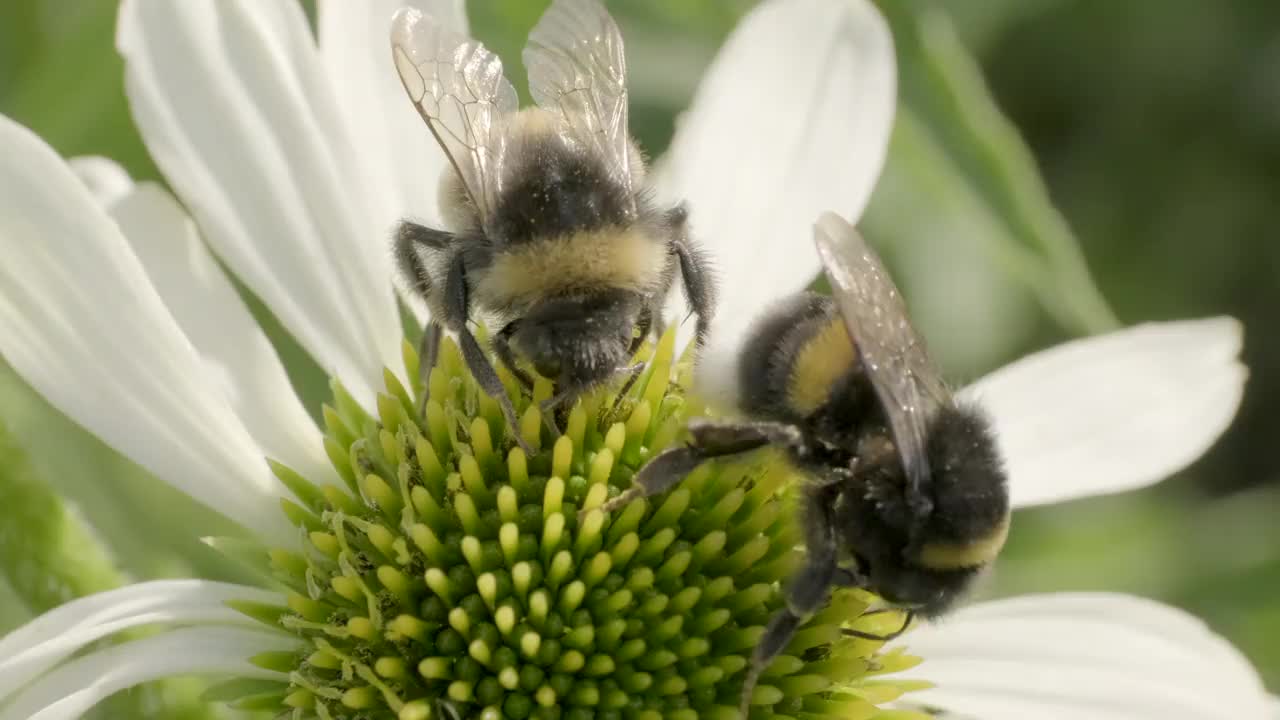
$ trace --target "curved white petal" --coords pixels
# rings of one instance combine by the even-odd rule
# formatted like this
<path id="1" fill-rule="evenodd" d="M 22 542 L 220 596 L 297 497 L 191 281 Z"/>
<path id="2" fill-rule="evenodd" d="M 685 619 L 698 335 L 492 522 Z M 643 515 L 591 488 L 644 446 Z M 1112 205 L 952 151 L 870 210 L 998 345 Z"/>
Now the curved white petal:
<path id="1" fill-rule="evenodd" d="M 203 624 L 236 624 L 251 625 L 256 622 L 226 606 L 227 601 L 238 600 L 277 604 L 283 601 L 278 594 L 252 587 L 202 580 L 166 580 L 140 583 L 74 600 L 43 614 L 0 639 L 0 700 L 91 643 L 126 629 L 158 623 Z"/>
<path id="2" fill-rule="evenodd" d="M 1269 717 L 1269 699 L 1254 669 L 1237 650 L 1195 618 L 1179 610 L 1133 596 L 1083 593 L 1028 596 L 972 605 L 904 637 L 903 644 L 926 661 L 906 674 L 934 682 L 938 687 L 908 696 L 910 701 L 985 720 L 1168 720 L 1263 720 Z"/>
<path id="3" fill-rule="evenodd" d="M 273 478 L 259 448 L 221 395 L 120 233 L 64 162 L 34 134 L 4 117 L 0 120 L 0 234 L 0 352 L 21 376 L 56 407 L 151 472 L 201 502 L 275 541 L 294 537 L 274 501 L 285 489 Z"/>
<path id="4" fill-rule="evenodd" d="M 704 77 L 690 110 L 680 118 L 672 145 L 655 170 L 655 181 L 663 199 L 688 201 L 692 232 L 711 254 L 720 280 L 720 303 L 714 328 L 712 350 L 732 353 L 748 325 L 770 301 L 805 288 L 816 276 L 820 267 L 812 243 L 814 221 L 824 211 L 833 210 L 855 222 L 864 210 L 884 161 L 896 103 L 896 70 L 892 40 L 887 24 L 868 0 L 767 0 L 750 12 L 732 33 Z M 669 316 L 682 319 L 686 313 L 679 303 Z"/>
<path id="5" fill-rule="evenodd" d="M 1146 324 L 1099 336 L 1073 341 L 1027 357 L 989 375 L 961 392 L 960 399 L 976 402 L 990 412 L 1009 473 L 1012 505 L 1021 507 L 1143 487 L 1170 476 L 1202 455 L 1229 425 L 1240 403 L 1247 371 L 1238 358 L 1242 342 L 1242 325 L 1230 317 Z"/>
<path id="6" fill-rule="evenodd" d="M 323 478 L 334 474 L 325 454 L 319 429 L 301 404 L 274 349 L 219 266 L 199 238 L 194 225 L 170 195 L 155 184 L 143 183 L 117 202 L 110 210 L 162 299 L 200 355 L 210 375 L 226 395 L 226 399 L 265 454 L 286 463 L 309 478 Z"/>
<path id="7" fill-rule="evenodd" d="M 263 652 L 290 650 L 297 646 L 297 641 L 283 634 L 247 628 L 217 628 L 197 627 L 179 629 L 94 652 L 69 662 L 46 674 L 21 692 L 0 713 L 0 720 L 73 720 L 113 693 L 156 679 L 191 674 L 227 674 L 242 678 L 288 679 L 284 674 L 263 669 L 249 662 L 248 658 Z"/>
<path id="8" fill-rule="evenodd" d="M 133 180 L 123 168 L 111 159 L 100 156 L 79 156 L 68 159 L 68 164 L 103 207 L 108 209 L 131 192 L 135 186 Z"/>
<path id="9" fill-rule="evenodd" d="M 401 330 L 390 279 L 389 235 L 373 221 L 360 164 L 339 112 L 304 15 L 295 3 L 248 0 L 125 0 L 120 9 L 116 44 L 126 61 L 126 88 L 133 114 L 151 154 L 198 223 L 215 253 L 259 296 L 324 367 L 370 404 L 384 366 L 399 369 Z"/>
<path id="10" fill-rule="evenodd" d="M 317 9 L 317 31 L 325 72 L 334 87 L 339 105 L 363 160 L 367 186 L 375 191 L 371 193 L 378 225 L 386 231 L 403 217 L 415 217 L 426 223 L 438 225 L 437 186 L 448 161 L 406 95 L 394 67 L 388 37 L 393 11 L 404 5 L 417 7 L 454 31 L 468 33 L 463 0 L 373 0 L 355 3 L 348 0 L 320 0 Z"/>

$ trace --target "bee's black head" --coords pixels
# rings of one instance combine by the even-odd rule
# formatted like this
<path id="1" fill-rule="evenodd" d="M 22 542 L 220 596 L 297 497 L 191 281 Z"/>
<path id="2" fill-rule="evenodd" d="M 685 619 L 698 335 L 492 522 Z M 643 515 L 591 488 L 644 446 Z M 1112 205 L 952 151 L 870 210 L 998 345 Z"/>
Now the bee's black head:
<path id="1" fill-rule="evenodd" d="M 557 381 L 562 387 L 587 388 L 609 380 L 629 362 L 628 352 L 641 308 L 641 299 L 636 293 L 610 290 L 596 293 L 552 298 L 541 302 L 521 319 L 512 339 L 516 351 L 531 363 L 540 375 Z"/>

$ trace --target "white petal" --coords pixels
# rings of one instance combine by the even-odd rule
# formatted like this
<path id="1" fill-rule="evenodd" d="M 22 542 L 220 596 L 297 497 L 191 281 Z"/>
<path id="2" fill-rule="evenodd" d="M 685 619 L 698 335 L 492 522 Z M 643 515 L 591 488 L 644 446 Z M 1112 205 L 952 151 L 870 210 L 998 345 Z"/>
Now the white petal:
<path id="1" fill-rule="evenodd" d="M 468 33 L 463 0 L 369 0 L 361 3 L 348 0 L 320 0 L 317 9 L 317 26 L 322 60 L 363 162 L 367 186 L 375 190 L 372 199 L 380 228 L 392 228 L 396 221 L 407 216 L 438 226 L 437 186 L 448 161 L 406 95 L 392 63 L 389 39 L 390 19 L 395 10 L 404 5 L 416 6 L 445 26 L 463 34 Z"/>
<path id="2" fill-rule="evenodd" d="M 868 0 L 766 0 L 748 14 L 730 36 L 701 83 L 691 109 L 679 120 L 671 148 L 655 170 L 661 195 L 668 200 L 688 200 L 693 234 L 710 252 L 719 276 L 720 294 L 713 348 L 736 348 L 743 331 L 769 301 L 805 288 L 816 276 L 820 267 L 812 243 L 814 221 L 822 211 L 832 210 L 856 222 L 865 207 L 884 162 L 896 101 L 896 73 L 892 40 L 887 24 Z M 670 311 L 671 318 L 683 318 L 685 311 Z"/>
<path id="3" fill-rule="evenodd" d="M 909 695 L 907 700 L 986 720 L 1167 720 L 1263 720 L 1269 716 L 1269 699 L 1254 669 L 1234 647 L 1206 627 L 1201 621 L 1177 609 L 1135 597 L 1109 594 L 1053 594 L 1022 597 L 973 605 L 904 637 L 909 652 L 926 660 L 906 674 L 935 682 L 937 688 Z"/>
<path id="4" fill-rule="evenodd" d="M 132 191 L 134 184 L 132 179 L 124 169 L 111 159 L 99 156 L 79 156 L 68 159 L 68 164 L 103 207 L 109 208 Z"/>
<path id="5" fill-rule="evenodd" d="M 320 432 L 300 402 L 275 351 L 212 256 L 208 252 L 187 215 L 163 189 L 145 182 L 115 204 L 111 211 L 163 301 L 199 353 L 209 373 L 225 393 L 227 400 L 265 455 L 284 462 L 310 478 L 325 478 L 334 473 L 324 451 Z"/>
<path id="6" fill-rule="evenodd" d="M 0 352 L 21 376 L 56 407 L 163 480 L 275 542 L 294 537 L 274 501 L 284 490 L 271 475 L 258 447 L 226 403 L 120 233 L 63 161 L 35 135 L 4 117 L 0 122 L 0 245 Z"/>
<path id="7" fill-rule="evenodd" d="M 999 370 L 962 391 L 961 399 L 977 402 L 990 412 L 1009 473 L 1013 506 L 1020 507 L 1139 488 L 1168 477 L 1203 454 L 1232 421 L 1241 399 L 1247 371 L 1238 359 L 1243 331 L 1237 320 L 1223 317 L 1203 320 L 1144 324 L 1105 335 L 1069 342 L 1025 358 Z"/>
<path id="8" fill-rule="evenodd" d="M 358 398 L 370 403 L 384 366 L 399 370 L 401 329 L 390 280 L 389 233 L 374 223 L 361 170 L 301 9 L 296 4 L 255 0 L 125 0 L 120 9 L 117 44 L 126 61 L 126 88 L 136 121 L 151 154 L 194 217 L 214 251 L 260 297 L 329 373 L 336 374 Z"/>
<path id="9" fill-rule="evenodd" d="M 0 699 L 5 697 L 83 648 L 101 639 L 126 629 L 160 623 L 242 624 L 251 626 L 256 622 L 226 606 L 230 600 L 280 604 L 283 599 L 277 594 L 251 587 L 203 580 L 166 580 L 140 583 L 74 600 L 45 613 L 0 639 Z"/>
<path id="10" fill-rule="evenodd" d="M 255 666 L 247 659 L 259 653 L 294 649 L 298 642 L 285 635 L 247 628 L 217 628 L 197 627 L 179 629 L 94 652 L 74 660 L 46 674 L 22 692 L 0 712 L 0 720 L 73 720 L 113 693 L 153 680 L 181 675 L 200 674 L 226 674 L 241 678 L 259 678 L 287 680 L 287 676 Z"/>

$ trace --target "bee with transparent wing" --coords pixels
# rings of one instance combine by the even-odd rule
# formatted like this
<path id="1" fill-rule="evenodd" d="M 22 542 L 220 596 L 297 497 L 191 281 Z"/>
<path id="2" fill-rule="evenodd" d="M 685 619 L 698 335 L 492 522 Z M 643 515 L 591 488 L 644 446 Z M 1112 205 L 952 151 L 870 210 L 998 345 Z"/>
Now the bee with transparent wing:
<path id="1" fill-rule="evenodd" d="M 783 650 L 802 624 L 827 603 L 832 587 L 864 587 L 909 612 L 904 630 L 916 612 L 929 618 L 945 612 L 1002 547 L 1010 525 L 1007 480 L 988 421 L 977 409 L 956 404 L 909 320 L 901 296 L 877 255 L 849 223 L 829 212 L 817 222 L 814 239 L 834 296 L 801 293 L 779 304 L 756 323 L 738 358 L 738 404 L 746 420 L 691 422 L 689 443 L 660 453 L 635 476 L 633 487 L 601 507 L 608 513 L 634 498 L 667 491 L 705 460 L 776 445 L 806 480 L 800 489 L 807 555 L 786 591 L 787 607 L 774 617 L 754 651 L 741 694 L 744 718 L 759 674 Z"/>
<path id="2" fill-rule="evenodd" d="M 714 290 L 705 258 L 689 235 L 683 205 L 659 208 L 649 199 L 643 158 L 628 134 L 624 47 L 616 24 L 597 0 L 555 0 L 532 32 L 524 56 L 536 107 L 518 110 L 515 92 L 503 76 L 501 61 L 477 42 L 450 31 L 416 9 L 401 9 L 393 18 L 392 47 L 396 67 L 409 96 L 452 165 L 440 188 L 444 229 L 404 220 L 396 232 L 395 251 L 401 270 L 432 312 L 422 343 L 423 372 L 433 367 L 442 328 L 457 334 L 466 363 L 485 392 L 499 401 L 510 426 L 516 426 L 514 409 L 493 366 L 467 325 L 482 314 L 501 328 L 492 336 L 493 353 L 523 386 L 533 386 L 525 365 L 555 382 L 555 393 L 543 410 L 565 406 L 583 391 L 638 368 L 629 363 L 641 343 L 663 324 L 661 308 L 678 274 L 698 322 L 698 338 L 704 338 L 713 308 Z"/>

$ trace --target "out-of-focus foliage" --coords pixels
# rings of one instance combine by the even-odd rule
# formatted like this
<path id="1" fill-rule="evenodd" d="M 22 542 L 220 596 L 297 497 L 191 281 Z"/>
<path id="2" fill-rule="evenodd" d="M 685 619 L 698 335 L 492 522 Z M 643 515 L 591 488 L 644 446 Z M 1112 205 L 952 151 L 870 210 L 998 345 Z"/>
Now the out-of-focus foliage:
<path id="1" fill-rule="evenodd" d="M 1270 688 L 1280 683 L 1280 527 L 1272 517 L 1280 502 L 1280 456 L 1272 451 L 1280 413 L 1280 337 L 1270 331 L 1280 299 L 1280 244 L 1274 243 L 1280 164 L 1280 5 L 1249 0 L 1101 3 L 1082 0 L 992 0 L 980 3 L 886 0 L 900 50 L 902 107 L 885 178 L 867 214 L 866 227 L 897 270 L 919 323 L 952 375 L 963 382 L 1024 351 L 1109 323 L 1111 309 L 1122 323 L 1230 312 L 1247 323 L 1246 358 L 1253 372 L 1242 415 L 1217 449 L 1181 477 L 1145 492 L 1022 513 L 988 593 L 1104 588 L 1136 592 L 1188 608 L 1239 644 L 1261 668 Z M 0 111 L 33 128 L 65 155 L 102 154 L 118 160 L 139 178 L 159 179 L 130 121 L 122 90 L 122 66 L 113 49 L 114 0 L 58 3 L 19 0 L 0 4 Z M 217 535 L 233 529 L 139 470 L 55 412 L 4 368 L 0 367 L 0 417 L 30 454 L 32 466 L 81 508 L 127 573 L 141 578 L 195 574 L 228 579 L 230 569 L 191 535 L 190 528 Z M 701 71 L 751 0 L 612 0 L 628 42 L 635 132 L 651 155 L 663 149 Z M 546 2 L 478 0 L 470 4 L 475 32 L 517 68 L 520 45 Z M 277 326 L 271 333 L 305 398 L 319 398 L 325 379 Z M 27 616 L 7 587 L 0 583 L 0 633 Z M 1102 293 L 1095 296 L 1073 238 Z"/>

